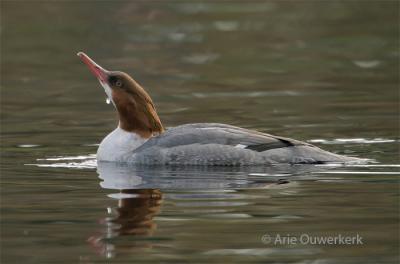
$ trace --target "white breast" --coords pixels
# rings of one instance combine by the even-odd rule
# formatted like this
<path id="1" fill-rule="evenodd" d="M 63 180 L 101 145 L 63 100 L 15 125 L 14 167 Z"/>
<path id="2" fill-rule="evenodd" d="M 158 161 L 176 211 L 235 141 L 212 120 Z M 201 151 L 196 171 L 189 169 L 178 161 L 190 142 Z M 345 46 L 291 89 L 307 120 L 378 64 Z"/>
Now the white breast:
<path id="1" fill-rule="evenodd" d="M 131 132 L 128 132 L 118 127 L 104 138 L 101 143 L 98 149 L 97 154 L 97 161 L 110 161 L 119 162 L 123 161 L 123 157 L 131 152 L 138 147 L 144 143 L 148 139 L 143 138 L 136 134 Z"/>

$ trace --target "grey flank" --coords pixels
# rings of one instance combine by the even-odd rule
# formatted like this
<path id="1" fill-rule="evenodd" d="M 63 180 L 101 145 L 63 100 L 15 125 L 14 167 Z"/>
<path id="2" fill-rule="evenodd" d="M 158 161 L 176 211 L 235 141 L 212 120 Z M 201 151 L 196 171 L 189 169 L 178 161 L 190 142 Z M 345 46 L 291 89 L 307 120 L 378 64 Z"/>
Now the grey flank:
<path id="1" fill-rule="evenodd" d="M 297 164 L 336 163 L 359 162 L 366 161 L 361 159 L 338 155 L 321 149 L 308 143 L 249 130 L 229 125 L 214 123 L 200 123 L 183 125 L 168 129 L 165 133 L 150 139 L 145 143 L 124 157 L 123 161 L 130 163 L 141 164 L 182 165 L 222 165 L 226 166 L 245 165 Z"/>

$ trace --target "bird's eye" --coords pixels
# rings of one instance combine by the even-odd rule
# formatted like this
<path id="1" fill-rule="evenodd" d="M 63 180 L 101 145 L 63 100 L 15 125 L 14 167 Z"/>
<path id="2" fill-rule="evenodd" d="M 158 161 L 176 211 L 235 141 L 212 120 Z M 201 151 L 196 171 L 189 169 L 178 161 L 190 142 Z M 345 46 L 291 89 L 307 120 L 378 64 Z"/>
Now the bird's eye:
<path id="1" fill-rule="evenodd" d="M 122 86 L 122 82 L 119 80 L 118 79 L 115 83 L 115 84 L 117 87 L 121 87 Z"/>

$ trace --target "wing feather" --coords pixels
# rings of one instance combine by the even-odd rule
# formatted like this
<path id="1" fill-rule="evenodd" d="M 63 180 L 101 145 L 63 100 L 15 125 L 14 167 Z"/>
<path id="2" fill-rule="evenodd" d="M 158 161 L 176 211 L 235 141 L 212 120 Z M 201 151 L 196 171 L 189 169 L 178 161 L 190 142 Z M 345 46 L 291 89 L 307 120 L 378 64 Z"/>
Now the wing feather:
<path id="1" fill-rule="evenodd" d="M 310 145 L 306 143 L 287 138 L 278 137 L 271 135 L 234 126 L 214 123 L 200 123 L 196 124 L 191 124 L 183 125 L 168 129 L 168 130 L 160 135 L 150 139 L 134 152 L 139 152 L 145 150 L 146 148 L 157 147 L 165 149 L 196 144 L 204 145 L 208 144 L 230 146 L 244 146 L 245 149 L 261 152 L 277 148 L 282 148 L 300 145 Z"/>

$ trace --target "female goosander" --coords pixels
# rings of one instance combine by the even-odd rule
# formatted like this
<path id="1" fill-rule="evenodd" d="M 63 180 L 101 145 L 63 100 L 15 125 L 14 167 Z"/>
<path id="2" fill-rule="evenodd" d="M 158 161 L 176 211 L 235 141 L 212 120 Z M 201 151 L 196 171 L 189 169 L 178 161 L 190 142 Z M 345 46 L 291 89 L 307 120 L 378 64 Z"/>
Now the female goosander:
<path id="1" fill-rule="evenodd" d="M 98 65 L 83 52 L 79 52 L 78 55 L 100 82 L 108 97 L 115 107 L 118 113 L 119 121 L 118 127 L 103 139 L 97 151 L 97 160 L 115 162 L 139 164 L 156 164 L 165 165 L 169 164 L 184 165 L 263 165 L 284 163 L 289 164 L 309 164 L 334 162 L 344 163 L 361 161 L 361 159 L 334 154 L 307 143 L 288 138 L 280 137 L 224 124 L 212 123 L 199 123 L 182 125 L 165 130 L 158 116 L 152 100 L 145 90 L 131 77 L 125 73 L 117 71 L 107 71 Z"/>

